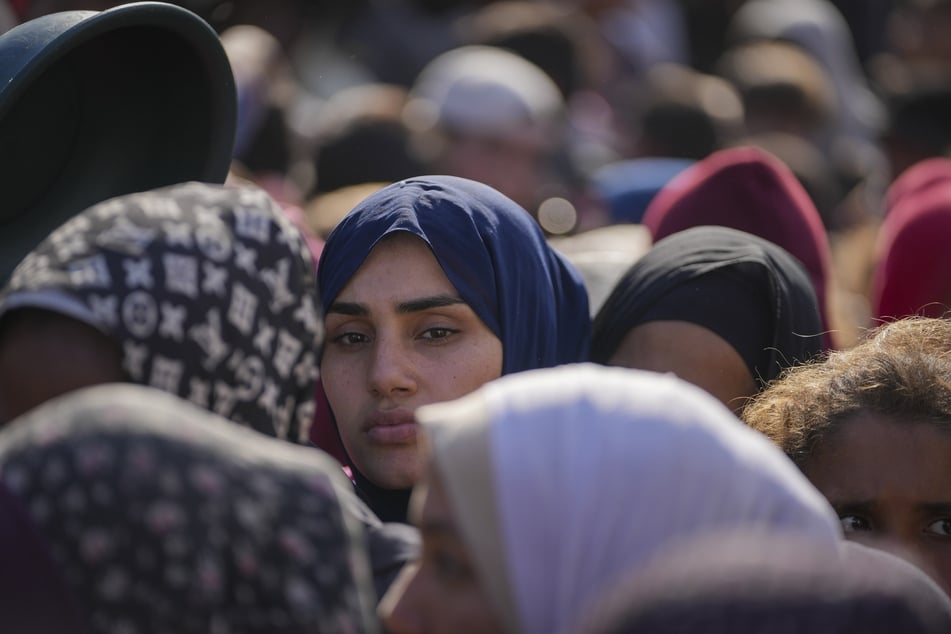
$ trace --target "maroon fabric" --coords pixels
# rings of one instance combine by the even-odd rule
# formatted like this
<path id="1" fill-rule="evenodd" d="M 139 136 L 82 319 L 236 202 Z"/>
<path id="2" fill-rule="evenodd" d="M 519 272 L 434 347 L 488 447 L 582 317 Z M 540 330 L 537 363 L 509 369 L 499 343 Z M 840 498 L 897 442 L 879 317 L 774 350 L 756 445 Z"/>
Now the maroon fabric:
<path id="1" fill-rule="evenodd" d="M 325 392 L 322 385 L 322 381 L 318 380 L 315 395 L 316 404 L 314 422 L 310 430 L 310 440 L 317 447 L 328 453 L 343 464 L 348 464 L 349 462 L 339 436 Z"/>
<path id="2" fill-rule="evenodd" d="M 323 239 L 310 229 L 305 219 L 303 210 L 298 206 L 285 203 L 280 203 L 283 211 L 301 233 L 305 240 L 310 250 L 313 257 L 315 271 L 325 243 Z"/>
<path id="3" fill-rule="evenodd" d="M 30 5 L 30 0 L 10 0 L 10 5 L 18 19 L 22 21 L 22 20 L 26 19 L 27 11 Z"/>
<path id="4" fill-rule="evenodd" d="M 932 187 L 951 183 L 951 159 L 940 157 L 935 157 L 920 161 L 903 172 L 892 182 L 885 194 L 885 210 L 886 215 L 900 203 L 905 197 L 916 195 Z"/>
<path id="5" fill-rule="evenodd" d="M 763 150 L 753 147 L 737 147 L 716 152 L 686 169 L 668 183 L 651 202 L 642 221 L 652 234 L 655 242 L 669 235 L 692 227 L 704 225 L 720 225 L 751 233 L 778 245 L 800 260 L 807 270 L 815 288 L 822 315 L 825 348 L 833 347 L 830 329 L 827 286 L 831 273 L 831 254 L 827 235 L 816 207 L 791 170 L 779 159 Z"/>
<path id="6" fill-rule="evenodd" d="M 872 315 L 874 322 L 918 314 L 930 317 L 942 317 L 951 305 L 951 161 L 938 162 L 928 161 L 906 170 L 907 179 L 902 193 L 893 197 L 895 205 L 889 209 L 879 231 L 877 250 L 878 257 L 873 275 Z M 917 184 L 917 188 L 909 187 L 909 183 Z"/>

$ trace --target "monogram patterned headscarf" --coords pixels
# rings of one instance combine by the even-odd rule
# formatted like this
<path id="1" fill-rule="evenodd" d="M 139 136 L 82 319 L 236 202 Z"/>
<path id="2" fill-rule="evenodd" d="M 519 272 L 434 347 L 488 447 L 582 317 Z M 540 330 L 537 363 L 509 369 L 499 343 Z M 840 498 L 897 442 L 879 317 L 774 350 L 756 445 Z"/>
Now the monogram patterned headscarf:
<path id="1" fill-rule="evenodd" d="M 56 230 L 20 263 L 0 297 L 0 315 L 22 307 L 45 309 L 75 318 L 100 330 L 118 343 L 129 380 L 175 394 L 227 418 L 272 436 L 305 443 L 314 412 L 313 398 L 322 325 L 318 317 L 312 256 L 303 238 L 271 198 L 261 189 L 187 183 L 107 200 L 84 211 Z"/>
<path id="2" fill-rule="evenodd" d="M 137 634 L 376 633 L 375 602 L 361 524 L 345 507 L 352 495 L 351 486 L 335 461 L 318 451 L 260 436 L 159 390 L 136 385 L 110 384 L 77 390 L 39 406 L 0 432 L 0 486 L 14 497 L 72 601 L 67 601 L 52 591 L 35 599 L 58 611 L 72 603 L 88 632 Z M 0 623 L 7 611 L 18 609 L 0 601 Z M 2 570 L 0 579 L 15 571 Z"/>

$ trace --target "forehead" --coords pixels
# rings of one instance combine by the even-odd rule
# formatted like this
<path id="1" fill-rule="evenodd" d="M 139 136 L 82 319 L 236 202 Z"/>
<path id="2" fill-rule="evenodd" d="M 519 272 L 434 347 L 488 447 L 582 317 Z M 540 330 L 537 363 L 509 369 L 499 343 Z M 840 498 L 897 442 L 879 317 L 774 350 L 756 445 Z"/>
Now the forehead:
<path id="1" fill-rule="evenodd" d="M 626 354 L 636 357 L 640 355 L 669 354 L 674 351 L 700 358 L 707 352 L 718 352 L 722 349 L 733 348 L 724 339 L 709 329 L 691 322 L 680 320 L 656 320 L 637 324 L 628 332 L 619 350 L 623 349 Z"/>
<path id="2" fill-rule="evenodd" d="M 745 362 L 731 344 L 708 328 L 687 321 L 660 320 L 639 324 L 628 332 L 608 363 L 626 367 L 691 374 L 707 374 L 712 375 L 735 374 L 744 377 L 750 374 Z"/>
<path id="3" fill-rule="evenodd" d="M 878 499 L 884 495 L 925 496 L 933 501 L 951 499 L 951 433 L 934 422 L 925 420 L 903 420 L 869 412 L 861 412 L 847 419 L 830 435 L 825 438 L 806 464 L 804 470 L 809 478 L 829 497 L 841 496 L 866 500 Z"/>

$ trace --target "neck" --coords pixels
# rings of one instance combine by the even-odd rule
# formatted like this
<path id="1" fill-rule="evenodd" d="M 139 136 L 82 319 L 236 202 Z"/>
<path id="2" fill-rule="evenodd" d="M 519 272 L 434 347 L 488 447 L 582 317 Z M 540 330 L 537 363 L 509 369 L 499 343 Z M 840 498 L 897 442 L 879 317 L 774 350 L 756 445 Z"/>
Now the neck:
<path id="1" fill-rule="evenodd" d="M 358 495 L 383 522 L 392 522 L 407 523 L 407 512 L 411 488 L 403 489 L 385 489 L 371 482 L 357 470 L 353 469 L 355 488 Z"/>

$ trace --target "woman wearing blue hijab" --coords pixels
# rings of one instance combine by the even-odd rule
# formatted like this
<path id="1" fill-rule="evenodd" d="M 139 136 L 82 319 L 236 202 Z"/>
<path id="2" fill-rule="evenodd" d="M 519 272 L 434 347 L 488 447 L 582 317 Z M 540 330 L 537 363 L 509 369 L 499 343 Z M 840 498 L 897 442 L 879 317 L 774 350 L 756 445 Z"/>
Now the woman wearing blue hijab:
<path id="1" fill-rule="evenodd" d="M 587 295 L 580 274 L 548 245 L 540 228 L 527 211 L 487 185 L 456 177 L 430 176 L 400 181 L 373 194 L 348 214 L 328 238 L 319 263 L 318 280 L 328 334 L 322 356 L 322 382 L 358 492 L 384 521 L 404 521 L 409 493 L 420 472 L 415 409 L 422 405 L 454 399 L 501 375 L 584 360 L 588 356 L 590 329 Z"/>

